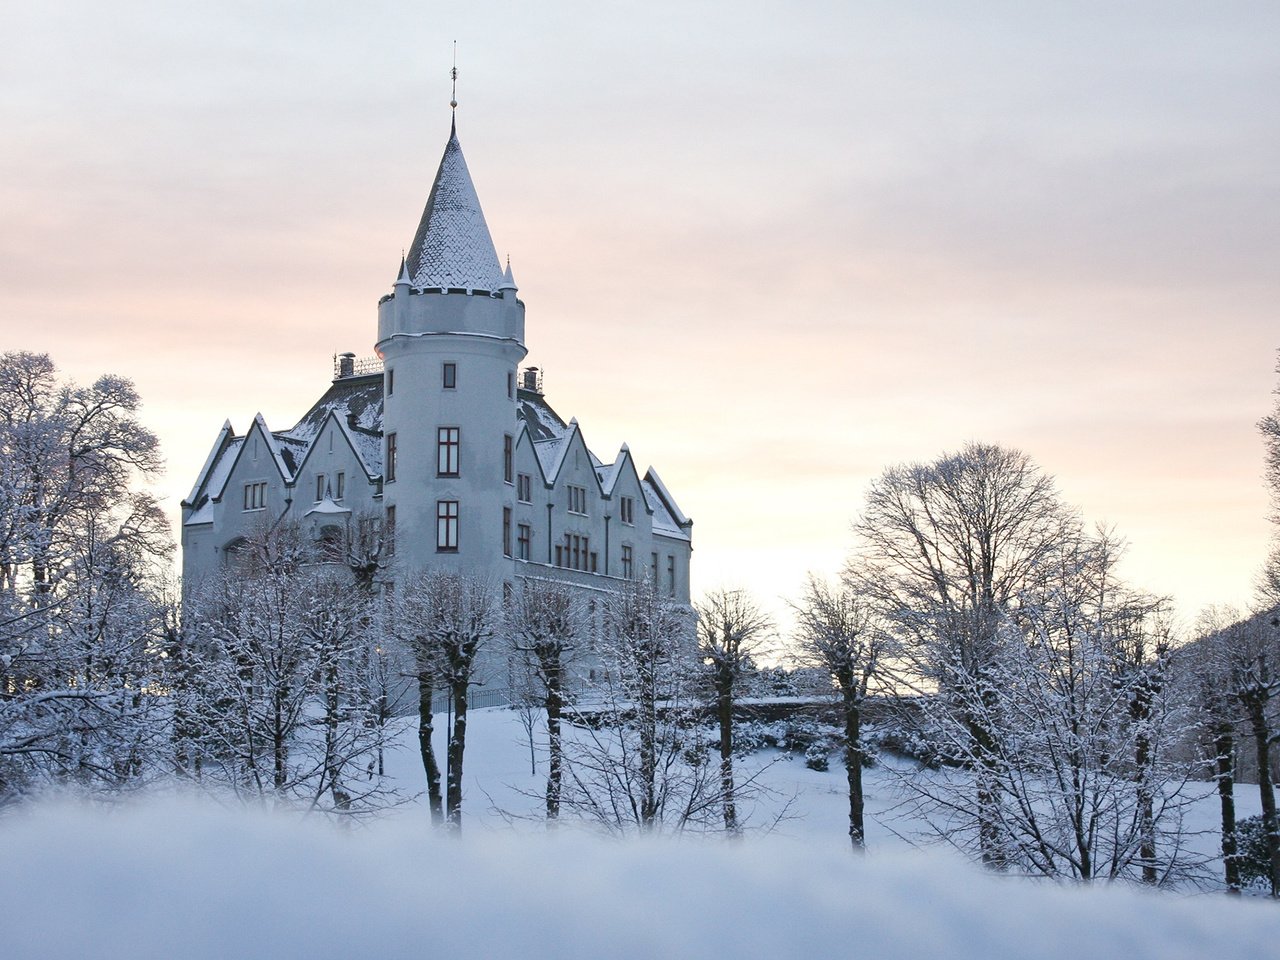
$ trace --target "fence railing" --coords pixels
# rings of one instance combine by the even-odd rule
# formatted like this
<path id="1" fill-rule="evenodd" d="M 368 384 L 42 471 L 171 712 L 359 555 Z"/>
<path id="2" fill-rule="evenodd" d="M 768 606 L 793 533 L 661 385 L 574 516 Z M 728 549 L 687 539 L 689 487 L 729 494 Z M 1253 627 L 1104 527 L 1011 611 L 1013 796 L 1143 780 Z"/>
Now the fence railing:
<path id="1" fill-rule="evenodd" d="M 477 708 L 508 705 L 511 701 L 511 690 L 506 687 L 473 687 L 468 690 L 468 708 Z M 432 714 L 445 712 L 451 708 L 451 695 L 445 691 L 434 693 L 432 700 Z"/>

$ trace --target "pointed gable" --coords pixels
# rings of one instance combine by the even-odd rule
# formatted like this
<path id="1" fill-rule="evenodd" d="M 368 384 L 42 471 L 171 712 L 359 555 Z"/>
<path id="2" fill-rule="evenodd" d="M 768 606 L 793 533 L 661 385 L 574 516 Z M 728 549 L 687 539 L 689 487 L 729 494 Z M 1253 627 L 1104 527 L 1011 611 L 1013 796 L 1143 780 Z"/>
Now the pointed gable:
<path id="1" fill-rule="evenodd" d="M 420 289 L 431 287 L 477 289 L 492 291 L 499 289 L 503 276 L 492 240 L 454 127 L 446 147 L 415 236 L 406 259 L 407 268 L 413 287 Z"/>

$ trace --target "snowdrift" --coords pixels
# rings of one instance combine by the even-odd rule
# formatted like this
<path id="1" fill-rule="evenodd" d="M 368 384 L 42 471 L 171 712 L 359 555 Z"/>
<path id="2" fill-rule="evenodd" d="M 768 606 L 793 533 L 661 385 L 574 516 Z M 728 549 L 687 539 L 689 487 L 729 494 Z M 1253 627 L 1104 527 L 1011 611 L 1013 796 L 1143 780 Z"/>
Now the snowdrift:
<path id="1" fill-rule="evenodd" d="M 67 804 L 36 805 L 0 822 L 0 889 L 6 958 L 187 958 L 418 958 L 436 956 L 539 958 L 830 957 L 992 960 L 996 958 L 1256 958 L 1270 955 L 1280 935 L 1280 913 L 1271 902 L 1231 902 L 1220 896 L 1183 897 L 1117 888 L 1080 889 L 995 878 L 945 856 L 895 853 L 855 857 L 840 844 L 776 839 L 617 842 L 566 831 L 551 838 L 480 827 L 456 843 L 403 816 L 345 830 L 317 819 L 218 808 L 207 801 L 169 799 L 104 810 Z"/>

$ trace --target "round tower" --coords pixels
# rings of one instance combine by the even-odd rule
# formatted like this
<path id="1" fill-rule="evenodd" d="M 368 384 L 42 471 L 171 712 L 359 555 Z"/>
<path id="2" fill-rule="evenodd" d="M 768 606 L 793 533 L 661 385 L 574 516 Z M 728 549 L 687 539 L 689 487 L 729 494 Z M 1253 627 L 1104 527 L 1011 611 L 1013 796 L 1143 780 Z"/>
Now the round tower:
<path id="1" fill-rule="evenodd" d="M 518 300 L 509 269 L 502 271 L 457 136 L 454 124 L 412 244 L 391 293 L 379 302 L 377 351 L 384 361 L 384 416 L 383 502 L 388 523 L 394 523 L 396 565 L 409 573 L 435 567 L 471 574 L 496 574 L 502 565 L 504 542 L 504 510 L 514 503 L 513 447 L 516 430 L 516 373 L 524 355 L 524 305 Z"/>

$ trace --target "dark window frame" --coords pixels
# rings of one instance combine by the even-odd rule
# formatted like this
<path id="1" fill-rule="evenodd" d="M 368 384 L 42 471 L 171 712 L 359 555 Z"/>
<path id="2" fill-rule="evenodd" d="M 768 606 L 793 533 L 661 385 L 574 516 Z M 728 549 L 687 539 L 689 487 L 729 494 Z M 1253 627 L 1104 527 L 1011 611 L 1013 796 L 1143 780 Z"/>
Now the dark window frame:
<path id="1" fill-rule="evenodd" d="M 451 478 L 460 476 L 460 428 L 455 426 L 442 426 L 437 428 L 437 476 Z"/>

